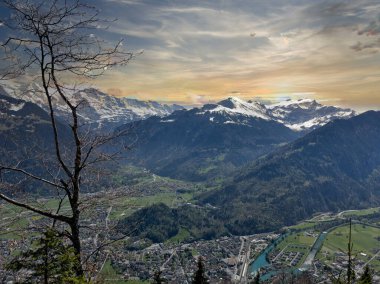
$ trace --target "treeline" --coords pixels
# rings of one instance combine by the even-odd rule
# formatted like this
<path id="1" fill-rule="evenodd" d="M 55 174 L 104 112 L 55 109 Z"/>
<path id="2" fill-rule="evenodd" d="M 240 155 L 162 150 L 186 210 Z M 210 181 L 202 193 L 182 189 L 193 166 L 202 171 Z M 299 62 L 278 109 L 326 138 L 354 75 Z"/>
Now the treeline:
<path id="1" fill-rule="evenodd" d="M 142 238 L 146 238 L 156 243 L 163 242 L 177 235 L 182 227 L 187 229 L 189 233 L 188 241 L 202 238 L 203 239 L 212 239 L 226 234 L 227 231 L 220 220 L 211 216 L 211 209 L 204 208 L 193 205 L 185 205 L 178 208 L 171 208 L 162 203 L 159 203 L 143 209 L 136 212 L 129 217 L 119 222 L 118 226 L 118 230 L 124 233 L 128 232 L 134 227 L 133 235 Z"/>

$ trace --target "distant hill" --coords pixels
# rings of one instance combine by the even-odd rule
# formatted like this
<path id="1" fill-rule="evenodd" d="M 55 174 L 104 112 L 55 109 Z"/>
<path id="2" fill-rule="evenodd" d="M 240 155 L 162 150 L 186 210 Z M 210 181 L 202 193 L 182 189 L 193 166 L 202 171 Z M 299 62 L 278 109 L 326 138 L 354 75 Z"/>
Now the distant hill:
<path id="1" fill-rule="evenodd" d="M 210 219 L 217 228 L 222 223 L 224 229 L 219 231 L 240 235 L 248 234 L 276 229 L 282 226 L 293 224 L 297 221 L 309 217 L 314 213 L 324 211 L 338 211 L 348 209 L 378 206 L 380 201 L 380 112 L 370 111 L 350 119 L 334 121 L 281 148 L 238 170 L 230 182 L 220 190 L 208 192 L 198 197 L 199 203 L 202 207 L 208 206 L 215 209 L 206 212 L 197 223 L 202 224 L 202 218 Z"/>

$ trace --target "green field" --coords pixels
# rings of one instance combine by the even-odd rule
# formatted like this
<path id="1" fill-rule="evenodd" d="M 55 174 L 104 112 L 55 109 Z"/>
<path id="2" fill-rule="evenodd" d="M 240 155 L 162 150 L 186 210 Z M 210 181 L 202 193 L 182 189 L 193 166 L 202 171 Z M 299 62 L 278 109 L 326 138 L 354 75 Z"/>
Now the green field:
<path id="1" fill-rule="evenodd" d="M 367 262 L 380 250 L 380 229 L 360 224 L 354 224 L 352 227 L 352 232 L 353 254 L 357 259 Z M 346 254 L 347 250 L 349 230 L 349 225 L 339 227 L 330 232 L 324 242 L 323 246 L 317 256 L 317 258 L 326 263 L 330 264 L 335 261 L 337 252 L 342 252 Z M 376 270 L 380 268 L 380 262 L 373 259 L 370 263 Z"/>
<path id="2" fill-rule="evenodd" d="M 291 234 L 285 238 L 282 242 L 277 245 L 277 249 L 281 249 L 280 250 L 284 248 L 288 245 L 290 244 L 301 245 L 312 246 L 315 241 L 316 238 L 312 236 L 308 236 L 305 232 L 298 232 L 300 233 L 295 233 Z"/>
<path id="3" fill-rule="evenodd" d="M 178 234 L 171 238 L 166 241 L 166 243 L 171 243 L 175 244 L 178 243 L 178 244 L 185 240 L 190 236 L 190 232 L 187 230 L 183 228 L 181 228 L 178 233 Z"/>
<path id="4" fill-rule="evenodd" d="M 111 262 L 110 260 L 107 260 L 102 269 L 101 274 L 100 272 L 103 282 L 101 283 L 110 284 L 145 284 L 150 283 L 149 281 L 129 280 L 123 280 L 122 276 L 118 274 L 116 270 L 112 267 Z"/>
<path id="5" fill-rule="evenodd" d="M 303 222 L 293 226 L 287 227 L 288 229 L 293 230 L 304 230 L 313 228 L 314 226 L 318 224 L 318 222 L 317 222 L 305 221 L 307 222 Z"/>
<path id="6" fill-rule="evenodd" d="M 341 215 L 346 217 L 353 216 L 363 216 L 375 213 L 378 213 L 380 210 L 380 208 L 378 207 L 374 208 L 373 208 L 358 210 L 352 210 L 344 212 L 344 213 Z"/>
<path id="7" fill-rule="evenodd" d="M 114 200 L 104 200 L 103 205 L 113 206 L 113 210 L 112 210 L 109 218 L 115 220 L 126 217 L 130 215 L 137 210 L 157 203 L 164 203 L 170 207 L 174 207 L 180 203 L 185 203 L 190 201 L 193 197 L 192 193 L 177 194 L 174 192 L 162 192 L 152 196 L 134 197 L 123 196 Z"/>
<path id="8" fill-rule="evenodd" d="M 194 194 L 200 191 L 207 190 L 201 185 L 158 176 L 144 169 L 133 167 L 125 167 L 116 172 L 111 178 L 117 186 L 112 194 L 106 192 L 95 197 L 83 194 L 83 198 L 89 200 L 92 205 L 82 211 L 82 218 L 87 219 L 93 217 L 95 212 L 106 212 L 112 207 L 109 218 L 116 221 L 130 215 L 137 210 L 158 203 L 163 203 L 171 207 L 175 207 L 180 204 L 192 201 Z M 3 226 L 0 232 L 0 239 L 18 238 L 16 230 L 24 230 L 30 222 L 37 221 L 43 217 L 36 214 L 12 205 L 4 203 L 0 205 L 0 220 Z M 35 198 L 28 203 L 35 207 L 47 210 L 53 210 L 58 207 L 59 199 L 53 198 Z M 61 213 L 65 213 L 70 210 L 68 200 L 64 200 L 61 206 Z"/>

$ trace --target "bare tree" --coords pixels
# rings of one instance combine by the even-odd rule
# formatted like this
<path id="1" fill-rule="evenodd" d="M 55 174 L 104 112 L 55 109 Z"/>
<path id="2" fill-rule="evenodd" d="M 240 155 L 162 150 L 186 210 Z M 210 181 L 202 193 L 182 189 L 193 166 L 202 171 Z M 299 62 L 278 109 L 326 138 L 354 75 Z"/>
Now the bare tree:
<path id="1" fill-rule="evenodd" d="M 46 176 L 37 174 L 23 168 L 20 163 L 0 165 L 0 170 L 3 175 L 11 173 L 22 175 L 26 178 L 57 190 L 60 200 L 57 207 L 53 210 L 42 209 L 38 207 L 1 192 L 0 199 L 50 219 L 55 223 L 64 224 L 65 232 L 75 251 L 78 263 L 82 263 L 82 253 L 80 235 L 80 224 L 82 200 L 81 195 L 82 179 L 94 164 L 114 158 L 112 153 L 105 154 L 101 152 L 101 148 L 115 138 L 115 135 L 106 135 L 90 136 L 88 132 L 84 131 L 79 116 L 80 108 L 84 102 L 76 100 L 71 82 L 69 89 L 67 78 L 71 81 L 100 77 L 108 68 L 125 64 L 133 57 L 131 53 L 123 51 L 121 41 L 112 46 L 101 40 L 95 35 L 101 27 L 106 27 L 107 23 L 99 19 L 97 10 L 93 7 L 82 3 L 78 0 L 69 1 L 61 0 L 2 0 L 3 4 L 11 11 L 12 15 L 4 24 L 10 29 L 10 36 L 2 43 L 3 51 L 3 59 L 10 63 L 2 74 L 2 79 L 9 79 L 30 74 L 37 75 L 48 109 L 53 139 L 52 151 L 57 167 L 55 171 Z M 61 100 L 69 112 L 70 150 L 64 147 L 54 104 L 55 99 Z M 70 211 L 62 213 L 61 207 L 64 200 L 68 200 Z M 85 275 L 82 264 L 77 267 L 76 275 L 81 276 Z"/>

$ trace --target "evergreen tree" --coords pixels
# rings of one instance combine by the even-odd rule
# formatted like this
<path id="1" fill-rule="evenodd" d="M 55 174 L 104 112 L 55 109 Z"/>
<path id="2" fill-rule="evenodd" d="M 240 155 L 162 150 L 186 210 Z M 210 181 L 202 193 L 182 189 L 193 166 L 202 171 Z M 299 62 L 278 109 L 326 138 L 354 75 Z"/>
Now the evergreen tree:
<path id="1" fill-rule="evenodd" d="M 256 275 L 254 278 L 253 284 L 260 284 L 260 274 L 258 271 Z"/>
<path id="2" fill-rule="evenodd" d="M 200 256 L 199 255 L 197 266 L 197 270 L 194 274 L 192 284 L 204 284 L 208 283 L 208 280 L 206 276 L 205 277 L 205 272 L 204 265 L 202 261 L 202 257 Z"/>
<path id="3" fill-rule="evenodd" d="M 372 275 L 370 270 L 368 266 L 367 265 L 364 269 L 364 271 L 358 282 L 358 284 L 371 284 L 373 283 L 372 279 Z"/>
<path id="4" fill-rule="evenodd" d="M 354 271 L 352 268 L 352 253 L 353 249 L 352 236 L 352 222 L 350 217 L 349 224 L 349 235 L 348 250 L 347 255 L 348 253 L 348 258 L 347 277 L 347 283 L 350 284 L 353 282 L 355 276 L 354 275 Z"/>
<path id="5" fill-rule="evenodd" d="M 84 278 L 76 276 L 77 258 L 73 248 L 66 246 L 56 231 L 52 229 L 48 229 L 39 239 L 32 243 L 31 248 L 27 251 L 22 253 L 6 265 L 7 269 L 15 271 L 28 271 L 22 283 L 42 283 L 46 284 L 51 283 L 69 283 L 74 284 L 85 283 Z"/>
<path id="6" fill-rule="evenodd" d="M 161 277 L 162 271 L 159 270 L 154 273 L 153 282 L 152 284 L 160 284 L 164 283 L 164 281 Z"/>

